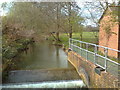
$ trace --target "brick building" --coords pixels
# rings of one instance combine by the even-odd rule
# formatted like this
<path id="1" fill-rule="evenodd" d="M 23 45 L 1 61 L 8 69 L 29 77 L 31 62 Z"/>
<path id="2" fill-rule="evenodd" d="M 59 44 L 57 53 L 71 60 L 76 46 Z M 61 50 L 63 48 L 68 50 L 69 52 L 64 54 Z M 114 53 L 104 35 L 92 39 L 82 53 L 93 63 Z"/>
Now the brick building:
<path id="1" fill-rule="evenodd" d="M 99 45 L 107 47 L 114 49 L 120 50 L 120 6 L 109 6 L 104 12 L 99 21 L 100 26 L 99 31 Z M 120 54 L 117 52 L 110 50 L 109 49 L 108 54 L 109 56 L 116 57 L 116 58 L 120 57 Z M 103 52 L 103 49 L 101 48 L 98 49 Z"/>

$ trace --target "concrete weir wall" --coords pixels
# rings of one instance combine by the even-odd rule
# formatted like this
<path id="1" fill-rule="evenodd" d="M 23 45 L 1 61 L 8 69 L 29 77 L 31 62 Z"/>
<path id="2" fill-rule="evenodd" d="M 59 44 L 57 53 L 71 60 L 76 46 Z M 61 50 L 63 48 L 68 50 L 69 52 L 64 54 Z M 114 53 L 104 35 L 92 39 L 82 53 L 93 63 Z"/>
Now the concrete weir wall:
<path id="1" fill-rule="evenodd" d="M 83 58 L 79 55 L 76 53 L 72 51 L 68 52 L 68 60 L 76 69 L 78 73 L 81 77 L 88 87 L 93 88 L 118 88 L 118 87 L 120 88 L 118 84 L 118 78 L 114 76 L 107 72 L 103 71 L 99 74 L 98 75 L 95 71 L 96 65 L 95 65 L 91 62 Z"/>

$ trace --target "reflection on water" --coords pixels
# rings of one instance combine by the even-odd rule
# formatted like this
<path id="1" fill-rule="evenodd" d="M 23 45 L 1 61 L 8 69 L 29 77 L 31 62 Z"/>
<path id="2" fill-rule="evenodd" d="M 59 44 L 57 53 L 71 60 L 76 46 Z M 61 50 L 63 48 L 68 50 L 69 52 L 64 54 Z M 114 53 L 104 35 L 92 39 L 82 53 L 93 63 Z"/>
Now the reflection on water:
<path id="1" fill-rule="evenodd" d="M 31 45 L 30 46 L 29 50 L 28 51 L 23 53 L 18 57 L 17 56 L 16 60 L 21 61 L 16 65 L 17 67 L 17 69 L 28 69 L 26 70 L 35 69 L 40 69 L 55 68 L 70 68 L 74 67 L 67 61 L 67 56 L 64 51 L 60 47 L 49 44 L 44 42 L 39 42 L 41 43 L 35 43 Z"/>

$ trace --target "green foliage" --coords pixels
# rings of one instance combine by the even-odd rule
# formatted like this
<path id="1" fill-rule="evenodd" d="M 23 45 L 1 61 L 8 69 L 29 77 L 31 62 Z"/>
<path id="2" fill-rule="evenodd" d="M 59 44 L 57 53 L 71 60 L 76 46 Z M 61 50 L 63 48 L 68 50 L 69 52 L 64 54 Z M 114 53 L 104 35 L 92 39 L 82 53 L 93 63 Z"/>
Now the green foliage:
<path id="1" fill-rule="evenodd" d="M 7 25 L 11 24 L 16 25 L 14 24 L 19 24 L 23 27 L 21 29 L 29 30 L 32 29 L 37 33 L 35 34 L 47 34 L 47 35 L 51 33 L 52 32 L 65 32 L 69 33 L 69 27 L 71 23 L 73 31 L 74 32 L 80 32 L 81 34 L 82 28 L 83 30 L 81 23 L 84 22 L 84 18 L 79 14 L 79 9 L 75 8 L 76 7 L 71 6 L 72 8 L 70 12 L 68 11 L 69 7 L 68 3 L 54 3 L 56 2 L 46 3 L 48 2 L 44 3 L 45 2 L 40 3 L 36 2 L 37 3 L 29 2 L 14 2 L 7 16 L 3 18 L 3 25 Z M 69 14 L 71 11 L 70 22 L 69 21 Z M 71 4 L 76 5 L 75 3 L 71 3 Z M 59 29 L 56 27 L 59 26 Z"/>
<path id="2" fill-rule="evenodd" d="M 10 59 L 16 56 L 17 52 L 18 51 L 14 48 L 12 48 L 9 46 L 5 48 L 3 48 L 3 52 L 2 55 L 3 53 L 3 58 Z"/>
<path id="3" fill-rule="evenodd" d="M 83 41 L 91 43 L 96 43 L 97 44 L 98 43 L 96 39 L 93 34 L 93 32 L 83 32 Z M 61 33 L 60 36 L 61 42 L 58 42 L 59 43 L 64 44 L 64 45 L 67 49 L 69 46 L 69 38 L 65 33 Z M 73 38 L 76 39 L 80 40 L 80 36 L 79 33 L 73 33 Z M 49 37 L 50 42 L 51 40 L 55 40 L 51 37 Z M 92 51 L 93 51 L 93 48 L 89 49 Z M 84 46 L 84 48 L 85 48 L 85 47 Z M 56 42 L 56 43 L 57 43 L 57 42 Z"/>
<path id="4" fill-rule="evenodd" d="M 33 41 L 29 39 L 19 39 L 19 40 L 9 43 L 11 44 L 5 43 L 3 43 L 2 51 L 3 63 L 5 63 L 7 59 L 11 59 L 18 55 L 18 52 L 22 50 L 25 50 L 26 49 L 28 44 Z"/>

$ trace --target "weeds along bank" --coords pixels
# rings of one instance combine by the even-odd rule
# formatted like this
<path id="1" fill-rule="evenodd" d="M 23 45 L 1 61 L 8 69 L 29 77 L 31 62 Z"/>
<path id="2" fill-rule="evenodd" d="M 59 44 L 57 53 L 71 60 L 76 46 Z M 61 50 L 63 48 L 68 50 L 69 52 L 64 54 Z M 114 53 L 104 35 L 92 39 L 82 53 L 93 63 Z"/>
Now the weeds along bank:
<path id="1" fill-rule="evenodd" d="M 2 50 L 3 48 L 2 53 L 2 57 L 3 71 L 5 69 L 6 65 L 10 65 L 9 64 L 11 65 L 11 63 L 13 63 L 12 59 L 17 56 L 17 55 L 23 51 L 27 50 L 28 49 L 28 45 L 33 42 L 32 39 L 22 39 L 24 38 L 11 42 L 9 45 L 4 44 Z"/>
<path id="2" fill-rule="evenodd" d="M 20 62 L 15 59 L 14 58 L 18 56 L 18 55 L 22 53 L 28 49 L 28 45 L 33 43 L 34 42 L 33 39 L 29 39 L 19 38 L 21 39 L 17 39 L 14 41 L 8 43 L 10 44 L 6 43 L 3 43 L 2 52 L 2 71 L 3 73 L 2 72 L 3 76 L 2 74 L 3 78 L 4 81 L 7 76 L 8 71 L 13 69 L 15 66 L 15 64 L 13 63 L 18 62 L 18 63 Z"/>
<path id="3" fill-rule="evenodd" d="M 20 33 L 24 31 L 19 28 L 16 28 L 12 26 L 4 26 L 2 32 L 3 30 L 2 39 L 2 71 L 7 71 L 5 70 L 11 69 L 14 64 L 15 60 L 13 60 L 15 57 L 24 51 L 28 49 L 28 45 L 34 42 L 34 38 L 32 37 L 26 37 L 24 36 L 25 32 L 24 33 Z"/>

